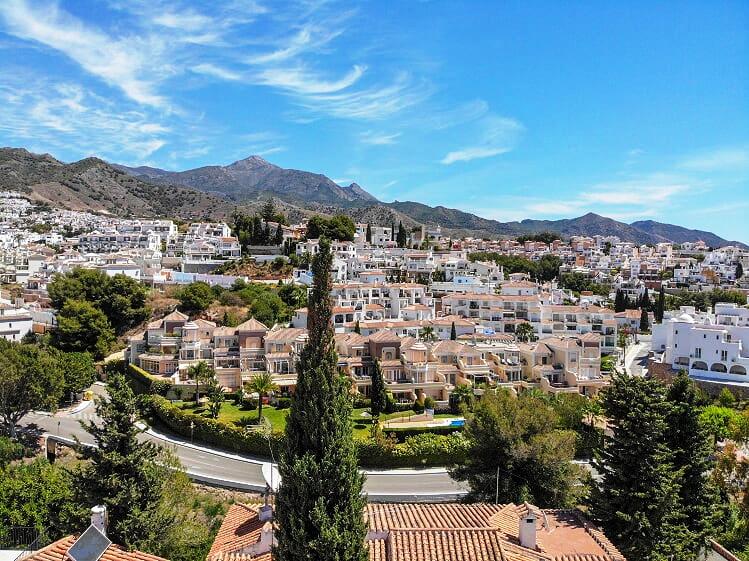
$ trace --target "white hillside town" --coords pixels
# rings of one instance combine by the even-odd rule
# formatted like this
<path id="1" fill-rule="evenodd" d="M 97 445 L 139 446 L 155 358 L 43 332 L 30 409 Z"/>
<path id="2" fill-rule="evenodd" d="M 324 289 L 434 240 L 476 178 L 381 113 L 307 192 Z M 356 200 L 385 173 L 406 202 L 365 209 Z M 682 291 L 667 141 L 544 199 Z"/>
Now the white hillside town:
<path id="1" fill-rule="evenodd" d="M 0 561 L 749 561 L 749 7 L 749 1 L 653 2 L 244 0 L 0 0 Z"/>

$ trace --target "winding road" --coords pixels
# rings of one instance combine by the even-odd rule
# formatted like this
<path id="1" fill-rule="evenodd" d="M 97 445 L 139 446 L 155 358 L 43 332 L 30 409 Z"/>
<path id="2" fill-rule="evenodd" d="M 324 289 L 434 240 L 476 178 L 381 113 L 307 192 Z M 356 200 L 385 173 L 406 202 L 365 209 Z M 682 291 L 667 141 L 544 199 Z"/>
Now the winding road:
<path id="1" fill-rule="evenodd" d="M 141 437 L 158 443 L 172 450 L 181 462 L 187 474 L 195 481 L 242 490 L 261 491 L 266 488 L 266 480 L 263 474 L 263 466 L 266 465 L 266 473 L 271 464 L 260 459 L 194 444 L 177 436 L 161 434 L 149 428 Z M 418 469 L 365 470 L 366 477 L 365 490 L 370 500 L 386 502 L 431 502 L 454 501 L 466 491 L 442 468 Z M 21 422 L 26 426 L 35 425 L 47 433 L 49 439 L 67 443 L 76 437 L 84 444 L 93 444 L 91 437 L 80 425 L 80 421 L 96 420 L 93 403 L 86 406 L 80 406 L 68 411 L 61 411 L 53 415 L 37 412 L 28 414 Z M 101 394 L 104 389 L 100 386 L 94 386 L 95 393 Z"/>

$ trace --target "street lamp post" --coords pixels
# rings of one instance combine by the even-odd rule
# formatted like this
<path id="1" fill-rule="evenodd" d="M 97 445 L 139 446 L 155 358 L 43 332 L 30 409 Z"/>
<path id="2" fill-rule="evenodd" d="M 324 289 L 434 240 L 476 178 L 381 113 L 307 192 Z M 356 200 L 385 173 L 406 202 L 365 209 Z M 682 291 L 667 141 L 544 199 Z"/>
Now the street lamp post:
<path id="1" fill-rule="evenodd" d="M 191 440 L 191 444 L 193 443 L 194 431 L 194 421 L 192 421 L 190 422 Z"/>

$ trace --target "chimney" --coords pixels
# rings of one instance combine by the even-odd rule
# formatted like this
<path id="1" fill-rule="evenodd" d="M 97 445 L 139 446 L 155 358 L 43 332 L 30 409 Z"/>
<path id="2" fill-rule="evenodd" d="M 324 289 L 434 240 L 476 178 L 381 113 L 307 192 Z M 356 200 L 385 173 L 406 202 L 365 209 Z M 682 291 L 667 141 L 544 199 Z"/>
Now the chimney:
<path id="1" fill-rule="evenodd" d="M 260 508 L 258 514 L 258 519 L 263 522 L 271 521 L 273 517 L 273 509 L 272 505 L 266 504 Z"/>
<path id="2" fill-rule="evenodd" d="M 91 525 L 98 529 L 103 535 L 106 535 L 107 527 L 107 511 L 106 506 L 102 505 L 97 505 L 91 508 Z"/>
<path id="3" fill-rule="evenodd" d="M 519 540 L 522 547 L 535 550 L 537 548 L 536 537 L 536 514 L 529 510 L 527 514 L 520 519 L 519 530 Z"/>
<path id="4" fill-rule="evenodd" d="M 260 537 L 257 543 L 252 547 L 252 554 L 255 556 L 259 556 L 271 551 L 274 545 L 276 545 L 276 541 L 273 534 L 273 527 L 271 522 L 266 522 L 262 528 Z"/>

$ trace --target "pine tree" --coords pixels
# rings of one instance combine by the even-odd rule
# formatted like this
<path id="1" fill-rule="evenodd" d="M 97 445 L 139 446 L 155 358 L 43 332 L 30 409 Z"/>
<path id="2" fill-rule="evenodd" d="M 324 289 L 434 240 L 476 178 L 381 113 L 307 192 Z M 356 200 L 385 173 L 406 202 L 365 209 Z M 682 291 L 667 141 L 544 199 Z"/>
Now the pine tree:
<path id="1" fill-rule="evenodd" d="M 642 308 L 641 311 L 639 327 L 639 331 L 642 333 L 649 331 L 650 327 L 649 320 L 649 316 L 647 310 L 644 308 Z"/>
<path id="2" fill-rule="evenodd" d="M 80 447 L 82 457 L 90 462 L 81 471 L 77 481 L 79 499 L 82 504 L 101 504 L 106 505 L 109 519 L 108 535 L 113 541 L 130 548 L 155 549 L 174 524 L 174 513 L 162 508 L 162 501 L 168 492 L 170 479 L 170 468 L 175 463 L 152 442 L 139 440 L 138 435 L 142 432 L 134 423 L 138 414 L 136 398 L 122 374 L 110 378 L 108 385 L 108 399 L 97 402 L 96 411 L 101 422 L 90 421 L 83 426 L 93 439 L 97 447 Z"/>
<path id="3" fill-rule="evenodd" d="M 364 542 L 366 530 L 363 514 L 366 499 L 362 494 L 364 476 L 358 471 L 351 419 L 352 404 L 349 382 L 338 373 L 331 321 L 331 303 L 329 297 L 331 286 L 330 270 L 332 263 L 329 240 L 322 238 L 319 252 L 312 261 L 313 289 L 309 299 L 308 340 L 297 366 L 297 383 L 285 431 L 285 445 L 279 464 L 281 485 L 277 495 L 278 543 L 274 557 L 280 561 L 314 560 L 327 561 L 366 561 L 368 554 Z"/>
<path id="4" fill-rule="evenodd" d="M 744 273 L 743 266 L 741 262 L 738 262 L 736 266 L 735 272 L 735 276 L 737 281 L 741 279 L 743 277 Z"/>
<path id="5" fill-rule="evenodd" d="M 650 311 L 650 299 L 648 289 L 646 286 L 641 297 L 640 303 L 640 307 L 645 310 Z"/>
<path id="6" fill-rule="evenodd" d="M 662 385 L 656 381 L 619 373 L 614 375 L 611 386 L 603 393 L 602 405 L 613 430 L 613 436 L 607 436 L 594 464 L 601 476 L 601 481 L 593 490 L 591 498 L 591 514 L 602 526 L 607 535 L 619 548 L 627 558 L 648 561 L 667 559 L 669 555 L 675 555 L 674 559 L 683 559 L 678 554 L 683 528 L 678 499 L 680 473 L 674 470 L 672 454 L 665 441 L 666 419 L 669 410 Z"/>
<path id="7" fill-rule="evenodd" d="M 709 537 L 717 535 L 717 527 L 725 518 L 717 488 L 708 474 L 712 472 L 714 461 L 711 459 L 714 451 L 710 434 L 700 419 L 701 403 L 694 384 L 682 370 L 668 389 L 666 397 L 670 404 L 670 409 L 666 418 L 667 429 L 665 435 L 667 445 L 673 453 L 674 468 L 681 471 L 679 498 L 688 532 L 684 545 L 685 549 L 693 554 L 694 558 Z"/>
<path id="8" fill-rule="evenodd" d="M 658 323 L 662 323 L 665 311 L 665 291 L 662 285 L 659 290 L 659 294 L 655 312 L 655 321 Z"/>
<path id="9" fill-rule="evenodd" d="M 367 243 L 372 243 L 372 231 L 371 224 L 367 223 L 366 234 L 366 239 Z"/>
<path id="10" fill-rule="evenodd" d="M 452 340 L 457 340 L 457 335 L 456 328 L 454 320 L 451 325 L 451 329 L 450 338 Z"/>
<path id="11" fill-rule="evenodd" d="M 385 385 L 380 362 L 379 360 L 375 360 L 371 376 L 371 413 L 373 417 L 376 417 L 385 411 L 387 404 L 387 397 Z"/>

